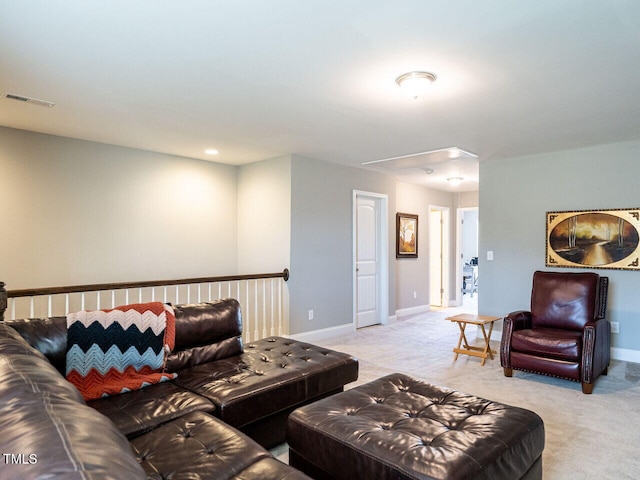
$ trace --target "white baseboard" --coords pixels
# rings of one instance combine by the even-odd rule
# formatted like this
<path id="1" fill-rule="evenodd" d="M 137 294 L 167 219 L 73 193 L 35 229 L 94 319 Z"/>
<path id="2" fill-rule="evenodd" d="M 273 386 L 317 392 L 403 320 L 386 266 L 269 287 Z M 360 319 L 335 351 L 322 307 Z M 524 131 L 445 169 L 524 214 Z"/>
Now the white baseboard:
<path id="1" fill-rule="evenodd" d="M 502 331 L 500 330 L 493 329 L 491 335 L 490 340 L 500 342 L 502 338 Z M 482 339 L 483 337 L 481 328 L 479 327 L 480 326 L 476 327 L 476 338 Z M 471 330 L 466 331 L 471 333 Z M 485 327 L 486 331 L 488 327 Z"/>
<path id="2" fill-rule="evenodd" d="M 286 335 L 286 337 L 299 341 L 311 343 L 351 334 L 355 331 L 355 327 L 353 323 L 347 324 L 297 334 L 290 335 Z"/>
<path id="3" fill-rule="evenodd" d="M 492 332 L 490 340 L 500 342 L 502 338 L 502 330 L 495 330 L 495 328 Z M 482 338 L 482 335 L 480 330 L 478 327 L 478 331 L 477 333 L 478 337 Z"/>
<path id="4" fill-rule="evenodd" d="M 640 363 L 640 351 L 637 350 L 623 349 L 615 347 L 611 347 L 611 358 L 614 360 L 625 361 L 635 363 Z M 500 342 L 502 337 L 502 330 L 492 330 L 491 340 L 494 341 Z M 480 330 L 478 327 L 477 334 L 478 339 L 483 337 Z"/>
<path id="5" fill-rule="evenodd" d="M 350 323 L 333 327 L 291 335 L 286 335 L 286 337 L 296 340 L 311 343 L 351 334 L 356 330 L 354 324 Z M 611 352 L 611 358 L 615 360 L 624 361 L 635 363 L 640 363 L 640 351 L 635 350 L 612 347 Z M 396 316 L 401 317 L 421 313 L 430 309 L 429 305 L 428 306 L 414 307 L 397 311 L 395 316 L 389 316 L 389 323 L 396 321 Z M 501 342 L 502 330 L 492 330 L 491 341 Z M 483 338 L 480 330 L 478 327 L 476 334 L 478 338 Z"/>
<path id="6" fill-rule="evenodd" d="M 400 318 L 412 315 L 414 315 L 430 311 L 430 305 L 420 305 L 422 306 L 411 307 L 403 309 L 396 310 L 396 318 Z"/>
<path id="7" fill-rule="evenodd" d="M 388 317 L 387 324 L 389 324 L 393 323 L 397 321 L 397 315 L 392 315 Z"/>
<path id="8" fill-rule="evenodd" d="M 640 363 L 640 351 L 636 350 L 624 349 L 613 347 L 611 350 L 612 359 L 617 360 L 630 362 L 635 363 Z"/>

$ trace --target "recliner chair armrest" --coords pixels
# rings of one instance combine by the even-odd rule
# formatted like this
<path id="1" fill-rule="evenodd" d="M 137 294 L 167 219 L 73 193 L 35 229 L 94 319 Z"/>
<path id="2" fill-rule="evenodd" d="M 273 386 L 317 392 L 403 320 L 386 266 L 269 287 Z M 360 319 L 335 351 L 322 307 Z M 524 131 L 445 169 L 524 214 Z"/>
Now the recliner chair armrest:
<path id="1" fill-rule="evenodd" d="M 588 322 L 585 326 L 583 332 L 582 367 L 582 383 L 592 383 L 601 373 L 605 372 L 610 362 L 610 341 L 611 329 L 610 322 L 606 319 L 599 319 Z"/>
<path id="2" fill-rule="evenodd" d="M 518 310 L 520 311 L 509 312 L 504 318 L 504 323 L 503 330 L 504 330 L 508 322 L 512 323 L 512 330 L 518 330 L 522 329 L 531 328 L 531 311 Z"/>
<path id="3" fill-rule="evenodd" d="M 510 357 L 511 345 L 511 338 L 514 330 L 519 330 L 531 327 L 531 312 L 522 310 L 509 313 L 505 316 L 503 321 L 502 336 L 500 351 L 501 366 L 506 369 L 510 369 L 511 367 Z"/>

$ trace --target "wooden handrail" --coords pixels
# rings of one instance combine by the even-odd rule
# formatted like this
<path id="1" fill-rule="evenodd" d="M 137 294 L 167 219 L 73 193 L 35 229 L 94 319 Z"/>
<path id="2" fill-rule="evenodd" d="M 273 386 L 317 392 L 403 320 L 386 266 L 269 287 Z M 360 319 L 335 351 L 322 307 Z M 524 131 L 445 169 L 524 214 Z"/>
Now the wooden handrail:
<path id="1" fill-rule="evenodd" d="M 27 289 L 15 290 L 6 290 L 4 282 L 0 282 L 0 321 L 4 320 L 4 314 L 6 310 L 9 298 L 30 297 L 71 293 L 84 292 L 92 292 L 110 290 L 119 290 L 137 288 L 183 285 L 202 283 L 228 282 L 232 281 L 245 280 L 275 278 L 282 278 L 287 282 L 289 278 L 289 271 L 286 267 L 282 272 L 273 273 L 251 274 L 194 278 L 171 280 L 162 280 L 93 284 Z"/>

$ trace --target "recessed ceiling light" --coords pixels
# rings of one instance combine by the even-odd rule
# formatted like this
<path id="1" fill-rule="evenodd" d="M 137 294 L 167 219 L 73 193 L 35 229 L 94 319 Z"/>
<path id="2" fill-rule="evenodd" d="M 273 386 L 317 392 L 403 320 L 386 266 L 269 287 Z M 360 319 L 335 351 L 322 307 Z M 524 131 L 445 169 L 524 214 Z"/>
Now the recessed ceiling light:
<path id="1" fill-rule="evenodd" d="M 452 186 L 459 186 L 463 180 L 463 177 L 450 177 L 446 179 Z"/>
<path id="2" fill-rule="evenodd" d="M 212 155 L 216 155 L 220 152 L 218 150 L 214 149 L 206 149 L 205 152 L 205 154 Z"/>
<path id="3" fill-rule="evenodd" d="M 431 85 L 437 78 L 435 74 L 429 72 L 419 71 L 412 71 L 399 76 L 396 80 L 397 84 L 411 95 L 414 99 L 423 94 L 429 89 Z"/>

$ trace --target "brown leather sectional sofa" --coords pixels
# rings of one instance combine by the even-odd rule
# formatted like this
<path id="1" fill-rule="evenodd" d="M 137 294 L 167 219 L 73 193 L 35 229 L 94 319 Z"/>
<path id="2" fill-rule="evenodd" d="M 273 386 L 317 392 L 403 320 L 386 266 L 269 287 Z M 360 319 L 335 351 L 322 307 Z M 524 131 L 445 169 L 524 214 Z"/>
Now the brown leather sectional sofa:
<path id="1" fill-rule="evenodd" d="M 176 347 L 167 362 L 167 370 L 179 373 L 176 380 L 85 403 L 78 391 L 64 377 L 66 350 L 66 318 L 58 317 L 0 322 L 0 463 L 0 478 L 129 479 L 147 478 L 162 479 L 252 479 L 261 478 L 303 479 L 305 475 L 276 460 L 266 449 L 284 441 L 287 416 L 295 408 L 343 390 L 344 385 L 358 378 L 358 361 L 349 355 L 280 337 L 272 337 L 243 346 L 241 338 L 242 323 L 240 307 L 236 300 L 227 299 L 218 302 L 176 306 Z"/>

